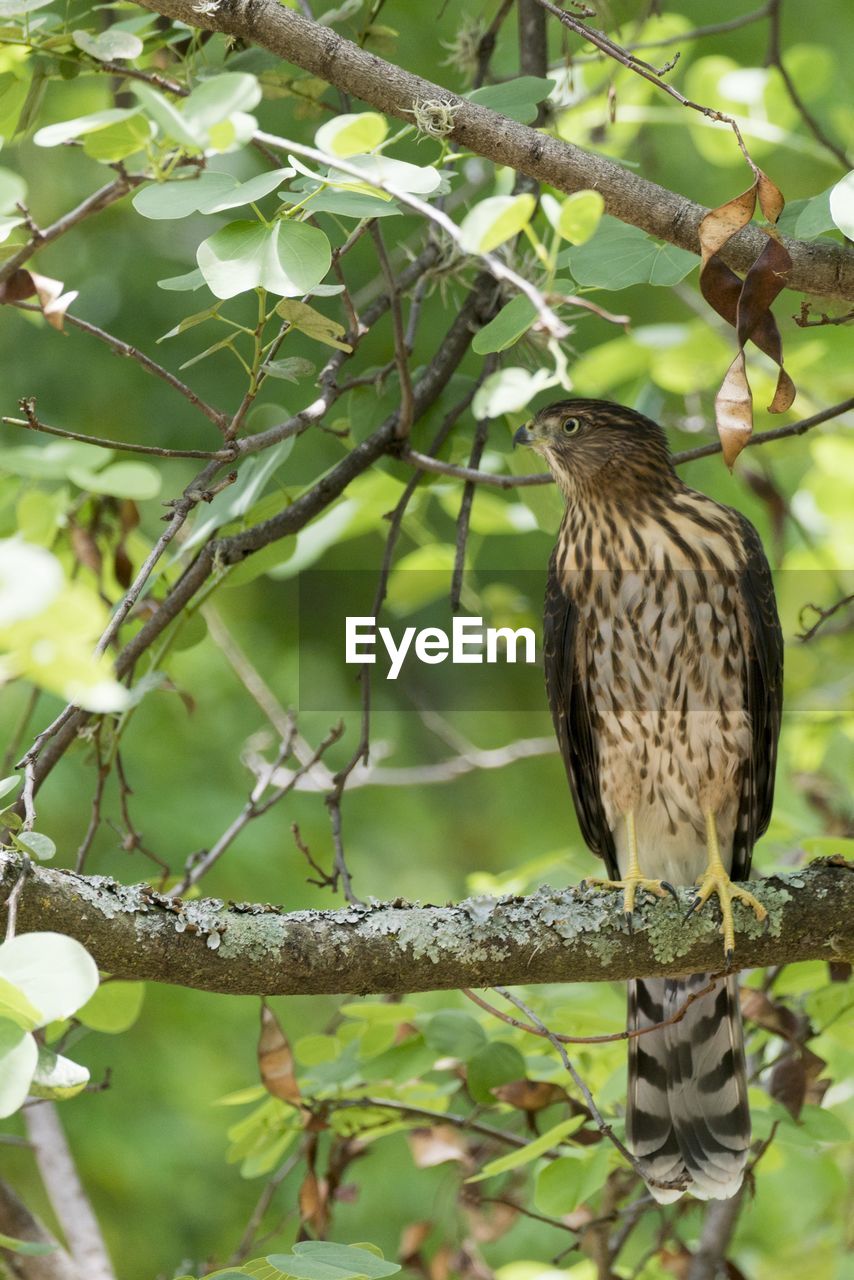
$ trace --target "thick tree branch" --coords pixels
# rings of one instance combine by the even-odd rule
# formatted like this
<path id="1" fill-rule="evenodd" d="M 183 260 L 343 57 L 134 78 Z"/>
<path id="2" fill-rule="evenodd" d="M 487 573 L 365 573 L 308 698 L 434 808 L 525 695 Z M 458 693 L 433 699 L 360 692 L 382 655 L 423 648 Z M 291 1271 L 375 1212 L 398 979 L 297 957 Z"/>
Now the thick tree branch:
<path id="1" fill-rule="evenodd" d="M 591 188 L 601 191 L 608 214 L 699 255 L 698 224 L 709 210 L 626 169 L 614 161 L 539 132 L 459 97 L 445 88 L 395 66 L 273 0 L 221 0 L 216 4 L 197 5 L 193 0 L 140 0 L 144 7 L 199 28 L 224 32 L 260 45 L 384 113 L 411 122 L 416 103 L 443 101 L 453 110 L 453 128 L 449 136 L 457 144 L 565 192 Z M 783 240 L 794 261 L 787 286 L 796 291 L 854 300 L 854 252 L 836 243 Z M 748 227 L 731 239 L 721 256 L 736 270 L 746 271 L 768 242 L 759 227 Z"/>
<path id="2" fill-rule="evenodd" d="M 327 911 L 288 911 L 263 904 L 226 904 L 214 898 L 182 902 L 141 885 L 125 886 L 110 879 L 36 867 L 23 886 L 18 907 L 18 931 L 51 930 L 74 936 L 90 950 L 100 967 L 120 978 L 162 981 L 204 990 L 237 994 L 385 993 L 515 984 L 620 980 L 633 976 L 715 971 L 722 965 L 722 944 L 713 910 L 683 924 L 684 904 L 649 902 L 637 910 L 632 935 L 627 931 L 617 895 L 586 889 L 553 890 L 543 887 L 530 896 L 495 899 L 484 896 L 441 907 L 382 902 Z M 753 884 L 771 917 L 768 932 L 738 906 L 737 960 L 743 968 L 814 959 L 841 960 L 854 955 L 854 875 L 849 867 L 814 863 L 810 868 Z M 21 861 L 13 854 L 0 854 L 0 899 L 5 898 L 18 876 Z"/>

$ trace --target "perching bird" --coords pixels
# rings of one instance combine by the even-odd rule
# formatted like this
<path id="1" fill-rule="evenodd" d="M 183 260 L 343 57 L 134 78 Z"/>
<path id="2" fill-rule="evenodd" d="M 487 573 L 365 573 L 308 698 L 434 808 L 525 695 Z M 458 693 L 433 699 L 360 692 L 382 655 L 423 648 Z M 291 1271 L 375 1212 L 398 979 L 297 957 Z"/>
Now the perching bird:
<path id="1" fill-rule="evenodd" d="M 514 437 L 543 455 L 567 503 L 550 566 L 545 608 L 544 650 L 548 698 L 582 833 L 589 847 L 604 859 L 610 880 L 598 882 L 623 890 L 628 921 L 639 889 L 663 897 L 671 885 L 697 885 L 692 910 L 718 896 L 727 962 L 735 949 L 731 900 L 739 899 L 763 919 L 767 912 L 747 890 L 730 882 L 748 878 L 753 847 L 770 822 L 782 695 L 782 640 L 770 572 L 757 532 L 744 516 L 685 486 L 673 469 L 664 431 L 649 419 L 618 404 L 572 398 L 542 409 Z M 666 1204 L 687 1190 L 699 1198 L 729 1198 L 741 1185 L 751 1138 L 741 1021 L 736 978 L 728 977 L 689 1005 L 682 1021 L 630 1040 L 627 1121 L 628 1141 L 656 1199 Z M 706 975 L 632 981 L 629 985 L 629 1029 L 663 1023 L 710 981 Z"/>

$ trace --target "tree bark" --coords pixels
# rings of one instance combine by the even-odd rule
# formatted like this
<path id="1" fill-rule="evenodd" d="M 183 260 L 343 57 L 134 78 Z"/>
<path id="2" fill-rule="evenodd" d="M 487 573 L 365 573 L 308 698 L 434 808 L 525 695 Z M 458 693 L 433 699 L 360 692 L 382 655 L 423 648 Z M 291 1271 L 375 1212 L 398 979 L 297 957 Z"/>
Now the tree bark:
<path id="1" fill-rule="evenodd" d="M 563 890 L 541 888 L 529 896 L 495 899 L 484 896 L 445 906 L 415 905 L 400 901 L 326 910 L 289 911 L 274 905 L 169 898 L 144 885 L 124 886 L 106 877 L 88 877 L 38 866 L 29 874 L 18 900 L 18 931 L 52 930 L 74 937 L 89 949 L 99 966 L 119 978 L 161 981 L 203 990 L 236 994 L 391 993 L 515 984 L 623 980 L 630 977 L 719 971 L 724 964 L 717 912 L 712 904 L 683 924 L 689 890 L 682 889 L 682 902 L 643 902 L 628 933 L 618 894 L 579 888 Z M 736 959 L 740 967 L 766 966 L 811 959 L 844 960 L 854 955 L 854 876 L 849 866 L 818 862 L 803 870 L 753 883 L 752 890 L 770 911 L 767 931 L 738 903 Z M 0 857 L 0 897 L 6 899 L 21 870 L 18 856 L 3 853 Z"/>
<path id="2" fill-rule="evenodd" d="M 274 0 L 226 0 L 202 5 L 193 0 L 139 0 L 144 7 L 197 28 L 227 33 L 261 46 L 384 113 L 411 123 L 416 103 L 440 101 L 450 106 L 455 118 L 449 137 L 462 147 L 568 193 L 589 188 L 601 191 L 608 214 L 671 243 L 699 255 L 698 224 L 709 210 L 626 169 L 614 161 L 512 121 L 363 50 L 328 27 L 312 21 Z M 796 291 L 853 301 L 854 297 L 854 251 L 828 241 L 800 242 L 781 237 L 793 259 L 788 287 Z M 734 270 L 745 272 L 768 242 L 760 228 L 751 225 L 732 238 L 721 255 Z"/>

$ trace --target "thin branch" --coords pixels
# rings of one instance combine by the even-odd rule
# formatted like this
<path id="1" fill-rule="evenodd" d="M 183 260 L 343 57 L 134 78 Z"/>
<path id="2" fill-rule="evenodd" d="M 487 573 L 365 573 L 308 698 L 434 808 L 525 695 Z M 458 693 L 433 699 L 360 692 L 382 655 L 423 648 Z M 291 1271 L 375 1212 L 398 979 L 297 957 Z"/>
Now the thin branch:
<path id="1" fill-rule="evenodd" d="M 747 149 L 737 122 L 732 116 L 689 99 L 663 79 L 664 72 L 671 69 L 679 55 L 664 67 L 657 70 L 648 63 L 636 57 L 612 40 L 603 32 L 589 26 L 583 21 L 547 0 L 534 0 L 537 4 L 561 22 L 565 26 L 613 60 L 650 82 L 673 98 L 682 105 L 714 121 L 727 124 L 732 130 L 746 163 L 757 176 L 759 172 Z"/>
<path id="2" fill-rule="evenodd" d="M 584 1037 L 548 1032 L 541 1027 L 516 1019 L 491 1005 L 471 989 L 463 988 L 461 993 L 484 1010 L 512 1027 L 542 1038 L 553 1039 L 563 1044 L 601 1044 L 633 1039 L 675 1024 L 683 1020 L 691 1004 L 716 989 L 721 975 L 714 975 L 706 986 L 690 994 L 673 1015 L 665 1021 L 635 1029 L 628 1029 L 614 1033 Z"/>
<path id="3" fill-rule="evenodd" d="M 69 439 L 111 450 L 164 457 L 175 457 L 205 459 L 232 460 L 235 455 L 235 450 L 222 450 L 214 452 L 199 450 L 185 450 L 138 444 L 89 435 L 50 425 L 37 418 L 35 414 L 35 399 L 29 396 L 22 404 L 28 416 L 24 419 L 3 416 L 0 420 L 4 425 L 14 426 L 62 438 Z"/>
<path id="4" fill-rule="evenodd" d="M 0 1180 L 0 1232 L 7 1236 L 46 1246 L 51 1250 L 48 1254 L 29 1256 L 22 1254 L 14 1254 L 14 1263 L 10 1264 L 9 1256 L 2 1249 L 4 1269 L 18 1280 L 83 1280 L 82 1274 L 68 1254 L 5 1181 Z"/>
<path id="5" fill-rule="evenodd" d="M 88 1280 L 115 1280 L 115 1274 L 95 1215 L 80 1178 L 53 1102 L 45 1101 L 25 1110 L 25 1122 L 44 1186 L 75 1263 Z"/>
<path id="6" fill-rule="evenodd" d="M 135 346 L 70 313 L 66 313 L 65 320 L 70 325 L 108 345 L 118 356 L 132 359 L 148 372 L 163 381 L 184 398 L 221 430 L 225 430 L 229 420 L 228 415 L 210 405 L 200 397 L 185 383 Z"/>
<path id="7" fill-rule="evenodd" d="M 799 619 L 800 625 L 805 626 L 804 615 L 808 609 L 818 615 L 814 624 L 797 635 L 797 639 L 807 643 L 823 627 L 826 621 L 832 617 L 840 610 L 854 604 L 854 593 L 843 597 L 830 607 L 823 608 L 812 603 L 805 604 L 800 611 Z"/>
<path id="8" fill-rule="evenodd" d="M 412 425 L 414 405 L 409 363 L 410 351 L 408 347 L 403 321 L 399 288 L 392 271 L 379 224 L 375 219 L 371 225 L 371 231 L 389 297 L 394 339 L 395 360 L 400 384 L 401 404 L 396 433 L 399 439 L 405 439 L 409 434 Z"/>
<path id="9" fill-rule="evenodd" d="M 738 1192 L 728 1200 L 710 1202 L 705 1211 L 699 1246 L 692 1259 L 685 1280 L 716 1280 L 724 1267 L 726 1256 L 742 1207 L 747 1184 L 743 1183 Z"/>
<path id="10" fill-rule="evenodd" d="M 591 188 L 601 191 L 608 214 L 692 252 L 699 254 L 698 225 L 709 210 L 632 172 L 616 162 L 507 119 L 419 76 L 413 75 L 273 0 L 257 0 L 251 5 L 221 5 L 200 14 L 191 0 L 145 0 L 145 7 L 203 29 L 223 31 L 252 41 L 352 94 L 375 109 L 410 123 L 415 105 L 427 101 L 445 101 L 455 114 L 450 140 L 489 159 L 567 192 Z M 832 243 L 784 241 L 794 260 L 787 287 L 797 291 L 854 300 L 854 254 L 847 247 Z M 746 272 L 768 241 L 759 227 L 747 227 L 731 239 L 723 252 L 727 265 Z"/>
<path id="11" fill-rule="evenodd" d="M 455 613 L 459 607 L 465 567 L 465 560 L 475 488 L 474 483 L 470 481 L 465 484 L 456 526 L 455 556 L 450 595 L 450 608 Z M 469 459 L 468 469 L 479 472 L 479 466 L 488 437 L 489 423 L 486 418 L 477 422 L 475 435 Z"/>
<path id="12" fill-rule="evenodd" d="M 793 78 L 786 68 L 783 59 L 781 36 L 782 0 L 769 0 L 768 8 L 769 31 L 767 63 L 778 70 L 790 100 L 813 137 L 839 162 L 846 171 L 852 168 L 852 164 L 844 149 L 829 137 L 805 103 Z"/>
<path id="13" fill-rule="evenodd" d="M 631 977 L 707 973 L 720 969 L 722 950 L 718 921 L 710 913 L 683 924 L 689 890 L 682 890 L 681 906 L 669 901 L 643 904 L 635 913 L 634 932 L 629 935 L 618 900 L 609 891 L 540 889 L 526 898 L 477 898 L 447 907 L 379 903 L 322 911 L 287 912 L 270 904 L 226 904 L 216 899 L 179 900 L 142 885 L 121 885 L 105 877 L 85 877 L 36 865 L 19 893 L 18 931 L 55 930 L 76 938 L 89 950 L 100 967 L 118 978 L 164 981 L 197 989 L 243 994 L 387 993 L 578 981 L 619 981 Z M 846 866 L 817 864 L 789 875 L 751 883 L 751 889 L 770 912 L 768 932 L 738 903 L 736 963 L 742 967 L 760 967 L 809 959 L 840 960 L 854 955 L 854 874 Z M 0 852 L 0 896 L 6 896 L 20 874 L 20 857 Z"/>

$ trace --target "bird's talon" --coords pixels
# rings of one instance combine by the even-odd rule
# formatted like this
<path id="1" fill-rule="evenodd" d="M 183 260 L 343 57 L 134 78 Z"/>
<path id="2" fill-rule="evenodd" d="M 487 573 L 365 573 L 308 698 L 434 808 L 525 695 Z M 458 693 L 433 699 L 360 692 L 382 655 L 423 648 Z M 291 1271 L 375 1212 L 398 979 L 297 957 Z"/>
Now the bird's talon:
<path id="1" fill-rule="evenodd" d="M 672 896 L 675 901 L 679 904 L 679 897 L 674 887 L 670 882 L 662 880 L 661 882 L 661 886 L 666 892 Z"/>

